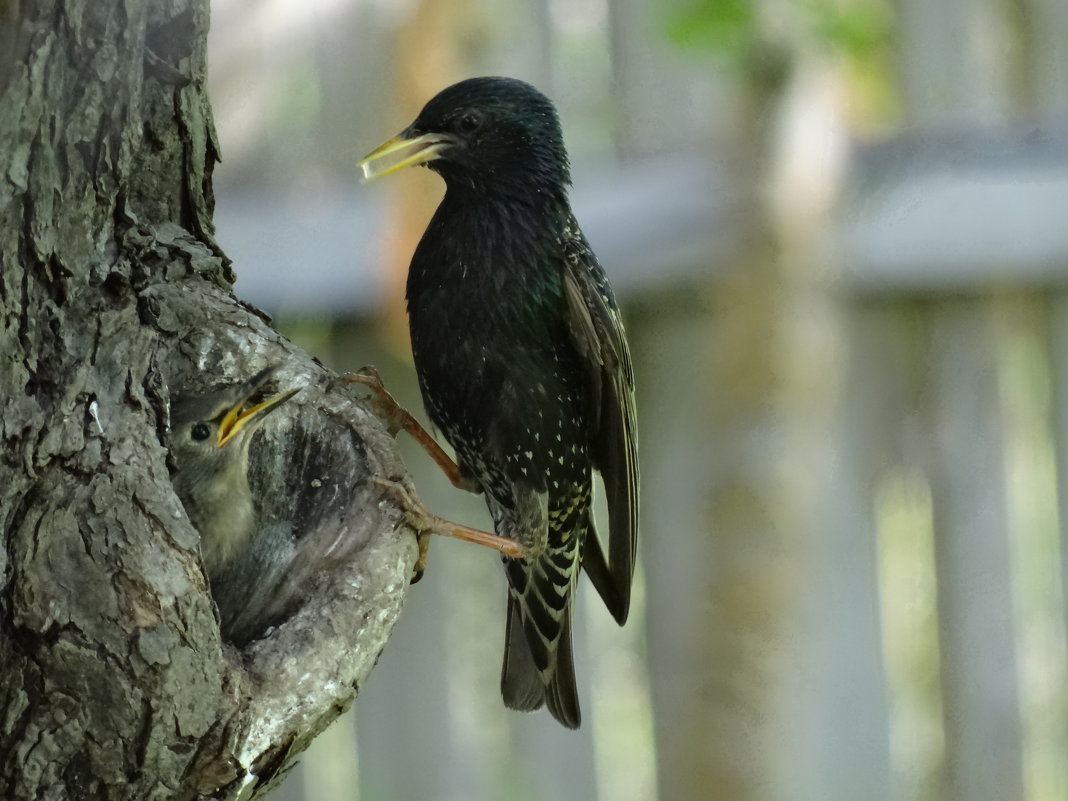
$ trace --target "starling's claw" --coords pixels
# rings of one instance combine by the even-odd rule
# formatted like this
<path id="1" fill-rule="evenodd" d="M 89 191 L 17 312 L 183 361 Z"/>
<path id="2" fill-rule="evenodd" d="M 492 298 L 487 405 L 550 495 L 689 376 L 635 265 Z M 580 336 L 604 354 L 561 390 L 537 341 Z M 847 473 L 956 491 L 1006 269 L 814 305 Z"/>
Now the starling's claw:
<path id="1" fill-rule="evenodd" d="M 459 489 L 474 493 L 481 492 L 481 487 L 470 478 L 464 475 L 457 464 L 438 444 L 433 437 L 410 412 L 400 405 L 386 388 L 377 370 L 372 366 L 364 366 L 354 373 L 346 373 L 343 378 L 350 383 L 358 383 L 370 388 L 372 395 L 372 408 L 375 415 L 386 422 L 390 435 L 395 437 L 399 430 L 403 429 L 417 442 L 438 465 L 452 484 Z"/>
<path id="2" fill-rule="evenodd" d="M 342 376 L 348 383 L 359 383 L 369 388 L 372 393 L 370 397 L 374 414 L 387 423 L 387 430 L 391 436 L 395 437 L 400 430 L 405 428 L 404 414 L 410 415 L 393 397 L 386 388 L 377 369 L 372 366 L 365 366 L 353 373 L 346 373 Z"/>
<path id="3" fill-rule="evenodd" d="M 421 531 L 416 533 L 419 553 L 413 569 L 413 575 L 410 580 L 410 584 L 418 583 L 424 575 L 427 563 L 431 532 L 427 531 Z"/>
<path id="4" fill-rule="evenodd" d="M 420 540 L 420 555 L 416 565 L 417 574 L 420 578 L 426 562 L 426 553 L 429 542 L 422 542 L 426 535 L 434 533 L 452 537 L 492 548 L 511 558 L 524 559 L 527 555 L 525 547 L 517 541 L 485 531 L 453 522 L 429 512 L 407 483 L 379 478 L 374 478 L 374 482 L 394 496 L 406 514 L 408 523 L 415 529 Z"/>

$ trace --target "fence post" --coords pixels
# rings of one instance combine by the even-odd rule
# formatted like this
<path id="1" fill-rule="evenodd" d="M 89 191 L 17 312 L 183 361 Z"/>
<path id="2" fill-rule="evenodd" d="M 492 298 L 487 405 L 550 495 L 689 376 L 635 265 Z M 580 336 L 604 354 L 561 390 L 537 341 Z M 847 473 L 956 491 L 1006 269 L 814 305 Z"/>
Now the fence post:
<path id="1" fill-rule="evenodd" d="M 1013 618 L 1012 573 L 1008 535 L 1005 431 L 997 361 L 996 301 L 950 300 L 940 304 L 931 314 L 930 384 L 932 395 L 929 442 L 937 576 L 947 783 L 949 801 L 1019 801 L 1023 798 L 1020 712 Z"/>

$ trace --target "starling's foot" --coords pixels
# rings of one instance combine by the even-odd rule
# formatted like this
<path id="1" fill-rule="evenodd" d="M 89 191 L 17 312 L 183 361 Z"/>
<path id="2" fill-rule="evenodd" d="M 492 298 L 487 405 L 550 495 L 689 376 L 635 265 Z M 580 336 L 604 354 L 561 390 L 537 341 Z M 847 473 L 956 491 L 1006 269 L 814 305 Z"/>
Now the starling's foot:
<path id="1" fill-rule="evenodd" d="M 488 532 L 453 522 L 429 512 L 407 484 L 397 481 L 375 478 L 374 482 L 394 496 L 405 511 L 409 523 L 419 534 L 420 555 L 416 565 L 417 581 L 425 567 L 428 534 L 434 533 L 452 537 L 492 548 L 509 557 L 521 559 L 526 557 L 526 549 L 517 541 Z"/>
<path id="2" fill-rule="evenodd" d="M 367 365 L 352 373 L 346 373 L 341 376 L 346 382 L 362 384 L 371 390 L 372 412 L 386 423 L 387 430 L 392 437 L 396 437 L 397 433 L 402 429 L 406 429 L 409 424 L 406 418 L 413 416 L 400 405 L 385 387 L 380 375 L 375 367 Z"/>
<path id="3" fill-rule="evenodd" d="M 419 444 L 438 465 L 455 487 L 475 494 L 481 491 L 480 486 L 470 478 L 463 475 L 455 461 L 440 447 L 433 437 L 418 421 L 413 415 L 400 405 L 386 388 L 377 370 L 371 366 L 366 366 L 354 373 L 344 374 L 345 381 L 362 384 L 371 390 L 372 396 L 373 411 L 379 418 L 387 422 L 387 429 L 394 438 L 398 431 L 403 429 Z"/>

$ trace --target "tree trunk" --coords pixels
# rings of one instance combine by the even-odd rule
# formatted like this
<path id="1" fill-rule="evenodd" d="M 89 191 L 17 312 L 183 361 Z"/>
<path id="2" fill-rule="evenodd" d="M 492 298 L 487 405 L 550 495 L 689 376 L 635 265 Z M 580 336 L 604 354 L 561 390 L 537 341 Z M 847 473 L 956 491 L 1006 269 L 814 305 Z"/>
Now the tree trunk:
<path id="1" fill-rule="evenodd" d="M 387 433 L 332 376 L 271 330 L 263 315 L 241 304 L 231 293 L 232 270 L 212 238 L 212 168 L 218 152 L 205 90 L 206 0 L 23 0 L 0 2 L 0 587 L 0 797 L 7 799 L 127 799 L 250 798 L 265 792 L 294 754 L 348 706 L 384 645 L 403 599 L 416 548 L 403 514 L 378 479 L 404 477 Z M 252 447 L 251 483 L 275 517 L 285 514 L 298 539 L 284 589 L 301 603 L 289 619 L 241 651 L 223 643 L 198 553 L 198 538 L 171 486 L 167 460 L 168 397 L 177 389 L 198 389 L 246 377 L 267 364 L 277 364 L 282 385 L 304 387 Z"/>

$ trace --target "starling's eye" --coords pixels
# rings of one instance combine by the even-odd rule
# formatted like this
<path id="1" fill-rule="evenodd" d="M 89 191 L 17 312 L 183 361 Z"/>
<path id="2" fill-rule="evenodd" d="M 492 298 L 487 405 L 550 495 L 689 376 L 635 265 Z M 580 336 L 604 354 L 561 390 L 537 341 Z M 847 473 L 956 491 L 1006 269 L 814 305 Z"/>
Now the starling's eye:
<path id="1" fill-rule="evenodd" d="M 478 130 L 482 124 L 482 116 L 477 112 L 472 110 L 465 113 L 457 120 L 457 127 L 461 132 L 469 134 Z"/>
<path id="2" fill-rule="evenodd" d="M 206 439 L 210 436 L 210 429 L 208 425 L 204 423 L 198 423 L 193 426 L 191 430 L 191 436 L 193 440 L 202 441 Z"/>

